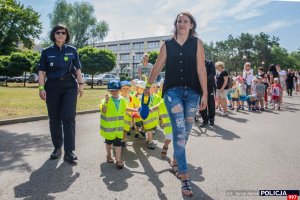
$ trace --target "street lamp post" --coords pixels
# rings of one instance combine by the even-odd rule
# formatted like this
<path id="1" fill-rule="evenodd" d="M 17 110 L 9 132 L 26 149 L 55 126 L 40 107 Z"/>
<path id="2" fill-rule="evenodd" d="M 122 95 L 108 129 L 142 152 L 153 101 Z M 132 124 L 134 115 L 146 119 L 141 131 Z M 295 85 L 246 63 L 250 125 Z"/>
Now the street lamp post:
<path id="1" fill-rule="evenodd" d="M 135 57 L 135 53 L 132 53 L 133 58 L 132 69 L 132 80 L 134 77 L 134 67 Z"/>

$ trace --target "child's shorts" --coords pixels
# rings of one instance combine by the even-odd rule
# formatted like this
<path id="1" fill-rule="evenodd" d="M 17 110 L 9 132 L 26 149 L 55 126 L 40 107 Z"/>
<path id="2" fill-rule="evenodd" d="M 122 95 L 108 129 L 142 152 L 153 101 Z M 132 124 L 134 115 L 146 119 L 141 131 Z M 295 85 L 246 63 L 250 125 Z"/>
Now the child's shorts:
<path id="1" fill-rule="evenodd" d="M 272 100 L 279 100 L 280 99 L 279 96 L 272 96 Z"/>
<path id="2" fill-rule="evenodd" d="M 227 98 L 230 102 L 232 99 L 232 98 L 230 94 L 228 92 L 227 97 Z"/>
<path id="3" fill-rule="evenodd" d="M 109 145 L 112 145 L 113 143 L 113 146 L 118 147 L 122 146 L 121 145 L 122 139 L 118 138 L 113 139 L 115 140 L 109 140 L 105 139 L 105 143 Z"/>
<path id="4" fill-rule="evenodd" d="M 246 96 L 245 95 L 241 95 L 240 97 L 239 95 L 239 100 L 242 101 L 246 101 Z"/>
<path id="5" fill-rule="evenodd" d="M 152 131 L 157 130 L 157 126 L 154 127 L 149 129 L 145 129 L 145 131 Z"/>
<path id="6" fill-rule="evenodd" d="M 135 122 L 135 125 L 138 127 L 142 127 L 143 126 L 143 122 L 141 121 L 137 122 Z"/>
<path id="7" fill-rule="evenodd" d="M 232 98 L 233 103 L 234 102 L 238 102 L 239 100 L 239 98 Z"/>

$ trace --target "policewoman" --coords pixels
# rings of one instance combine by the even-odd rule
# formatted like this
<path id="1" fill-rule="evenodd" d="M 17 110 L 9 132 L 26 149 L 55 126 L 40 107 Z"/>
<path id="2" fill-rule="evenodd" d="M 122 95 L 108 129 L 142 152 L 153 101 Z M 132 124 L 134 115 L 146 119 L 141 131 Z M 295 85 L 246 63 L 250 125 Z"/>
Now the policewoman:
<path id="1" fill-rule="evenodd" d="M 50 156 L 50 159 L 56 159 L 60 157 L 62 153 L 62 146 L 64 143 L 64 160 L 72 163 L 78 158 L 73 152 L 75 149 L 75 121 L 77 96 L 83 96 L 83 82 L 81 74 L 81 66 L 76 49 L 68 44 L 70 40 L 70 35 L 66 26 L 62 25 L 57 25 L 51 30 L 50 37 L 54 44 L 54 45 L 43 50 L 41 55 L 40 62 L 38 69 L 39 91 L 39 95 L 42 100 L 46 101 L 48 112 L 51 136 L 54 150 Z"/>

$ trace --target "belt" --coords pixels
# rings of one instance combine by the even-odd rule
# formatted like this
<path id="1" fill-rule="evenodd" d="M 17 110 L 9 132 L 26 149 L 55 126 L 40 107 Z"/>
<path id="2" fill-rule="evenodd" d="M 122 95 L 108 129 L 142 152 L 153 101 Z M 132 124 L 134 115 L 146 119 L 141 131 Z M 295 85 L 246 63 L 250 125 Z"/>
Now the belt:
<path id="1" fill-rule="evenodd" d="M 65 80 L 70 80 L 75 79 L 71 76 L 61 76 L 63 77 L 52 78 L 48 78 L 48 80 L 62 81 Z"/>

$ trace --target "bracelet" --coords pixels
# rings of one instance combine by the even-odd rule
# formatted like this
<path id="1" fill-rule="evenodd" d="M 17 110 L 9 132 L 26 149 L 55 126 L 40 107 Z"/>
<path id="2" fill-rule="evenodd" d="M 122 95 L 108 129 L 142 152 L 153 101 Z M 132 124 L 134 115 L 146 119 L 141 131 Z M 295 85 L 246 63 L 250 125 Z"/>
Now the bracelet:
<path id="1" fill-rule="evenodd" d="M 151 86 L 152 84 L 148 82 L 146 84 L 146 88 L 151 88 Z"/>
<path id="2" fill-rule="evenodd" d="M 44 90 L 44 86 L 42 85 L 37 88 L 41 91 L 42 90 Z"/>

